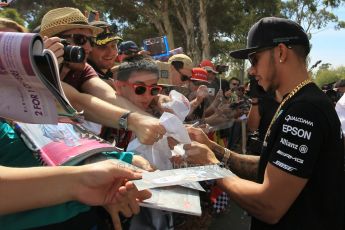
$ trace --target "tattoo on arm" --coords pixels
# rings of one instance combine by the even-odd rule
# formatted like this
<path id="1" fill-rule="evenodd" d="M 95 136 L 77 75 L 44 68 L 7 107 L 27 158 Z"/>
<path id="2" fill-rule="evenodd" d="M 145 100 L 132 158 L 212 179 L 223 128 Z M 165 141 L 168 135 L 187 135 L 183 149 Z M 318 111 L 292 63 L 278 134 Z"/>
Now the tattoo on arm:
<path id="1" fill-rule="evenodd" d="M 239 154 L 233 151 L 231 151 L 230 157 L 227 163 L 227 165 L 233 173 L 244 179 L 255 181 L 256 181 L 257 177 L 258 166 L 259 160 L 259 156 L 247 155 L 243 154 Z M 213 143 L 211 147 L 218 159 L 222 159 L 225 151 L 225 149 L 221 146 L 215 143 Z"/>

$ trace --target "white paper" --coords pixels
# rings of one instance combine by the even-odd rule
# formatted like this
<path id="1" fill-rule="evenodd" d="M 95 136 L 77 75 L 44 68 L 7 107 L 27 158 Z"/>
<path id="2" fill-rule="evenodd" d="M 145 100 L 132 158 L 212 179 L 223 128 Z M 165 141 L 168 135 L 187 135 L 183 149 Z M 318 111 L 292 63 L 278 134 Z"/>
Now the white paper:
<path id="1" fill-rule="evenodd" d="M 166 133 L 163 138 L 152 145 L 144 145 L 139 142 L 137 138 L 130 142 L 127 148 L 127 151 L 132 151 L 142 156 L 146 159 L 158 169 L 162 170 L 171 169 L 172 165 L 170 161 L 170 158 L 175 155 L 184 155 L 184 150 L 182 146 L 176 148 L 179 150 L 175 150 L 174 153 L 170 150 L 167 139 L 167 137 L 171 137 L 178 141 L 181 144 L 190 144 L 191 142 L 190 138 L 186 129 L 182 122 L 176 115 L 166 112 L 162 114 L 160 119 L 160 123 L 166 128 Z"/>
<path id="2" fill-rule="evenodd" d="M 167 103 L 162 104 L 162 108 L 166 108 L 174 112 L 175 115 L 182 121 L 184 121 L 187 115 L 189 114 L 190 110 L 190 104 L 188 99 L 182 94 L 174 90 L 172 90 L 171 92 L 170 90 L 169 96 L 171 99 L 171 101 Z"/>
<path id="3" fill-rule="evenodd" d="M 202 212 L 201 209 L 199 193 L 190 189 L 183 188 L 179 187 L 167 187 L 165 188 L 160 188 L 150 189 L 151 193 L 152 193 L 152 197 L 141 202 L 140 206 L 158 209 L 175 212 L 183 213 L 193 215 L 201 216 Z"/>
<path id="4" fill-rule="evenodd" d="M 335 108 L 338 115 L 339 119 L 340 120 L 343 134 L 345 135 L 345 94 L 344 94 L 337 103 Z"/>
<path id="5" fill-rule="evenodd" d="M 220 168 L 218 165 L 207 165 L 205 166 L 193 167 L 167 170 L 151 172 L 143 172 L 142 179 L 133 181 L 133 182 L 139 190 L 176 185 L 182 185 L 191 182 L 202 181 L 222 178 L 235 175 L 231 171 L 224 168 Z"/>

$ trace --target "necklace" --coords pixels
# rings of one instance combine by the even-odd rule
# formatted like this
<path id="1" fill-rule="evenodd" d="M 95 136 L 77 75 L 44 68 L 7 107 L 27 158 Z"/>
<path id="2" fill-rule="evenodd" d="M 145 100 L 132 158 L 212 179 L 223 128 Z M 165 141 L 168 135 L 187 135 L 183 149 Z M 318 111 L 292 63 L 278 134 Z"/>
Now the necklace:
<path id="1" fill-rule="evenodd" d="M 303 81 L 294 88 L 283 100 L 280 104 L 273 117 L 268 128 L 267 132 L 266 132 L 263 144 L 265 146 L 267 146 L 267 139 L 270 134 L 271 130 L 271 127 L 277 118 L 280 114 L 280 111 L 284 104 L 291 98 L 300 90 L 305 86 L 308 84 L 312 83 L 312 80 L 308 79 Z"/>

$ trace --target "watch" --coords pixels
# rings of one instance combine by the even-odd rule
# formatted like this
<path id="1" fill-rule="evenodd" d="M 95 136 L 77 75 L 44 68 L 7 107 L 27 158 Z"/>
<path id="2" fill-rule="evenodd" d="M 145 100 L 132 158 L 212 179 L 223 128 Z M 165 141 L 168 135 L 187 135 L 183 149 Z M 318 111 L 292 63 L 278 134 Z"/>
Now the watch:
<path id="1" fill-rule="evenodd" d="M 120 118 L 118 122 L 119 128 L 127 130 L 128 128 L 128 117 L 132 112 L 129 111 L 129 112 L 124 113 Z"/>

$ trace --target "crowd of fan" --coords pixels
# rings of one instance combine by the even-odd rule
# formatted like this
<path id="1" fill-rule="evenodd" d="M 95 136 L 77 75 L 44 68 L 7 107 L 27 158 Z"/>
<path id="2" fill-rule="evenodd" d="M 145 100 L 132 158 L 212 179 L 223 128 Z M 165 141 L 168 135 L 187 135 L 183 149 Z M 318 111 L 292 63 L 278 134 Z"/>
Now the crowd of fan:
<path id="1" fill-rule="evenodd" d="M 279 105 L 283 99 L 274 92 L 267 93 L 259 86 L 254 77 L 245 83 L 234 77 L 228 81 L 216 76 L 222 74 L 210 60 L 204 60 L 195 66 L 190 57 L 184 54 L 173 54 L 166 63 L 159 63 L 142 50 L 133 41 L 124 41 L 113 32 L 110 24 L 99 20 L 89 23 L 85 15 L 75 8 L 59 8 L 47 12 L 42 19 L 40 27 L 35 30 L 43 37 L 45 47 L 55 53 L 60 66 L 60 76 L 65 94 L 76 109 L 84 111 L 85 121 L 84 125 L 102 138 L 125 150 L 131 140 L 138 138 L 142 144 L 151 145 L 161 139 L 166 131 L 157 118 L 166 110 L 162 104 L 170 101 L 169 93 L 172 89 L 180 92 L 190 101 L 190 111 L 185 120 L 186 125 L 198 126 L 207 134 L 209 139 L 228 149 L 239 152 L 260 155 L 266 132 Z M 57 229 L 91 229 L 93 225 L 100 229 L 106 229 L 112 226 L 133 229 L 185 229 L 197 226 L 201 229 L 209 224 L 212 214 L 221 213 L 227 208 L 229 196 L 214 184 L 203 184 L 208 191 L 203 201 L 204 215 L 200 218 L 194 218 L 162 211 L 145 209 L 141 208 L 140 214 L 131 219 L 126 218 L 139 212 L 138 201 L 148 197 L 149 192 L 145 190 L 139 192 L 128 179 L 138 178 L 137 172 L 126 169 L 113 169 L 109 161 L 96 163 L 93 167 L 86 165 L 76 167 L 83 167 L 87 177 L 93 177 L 95 181 L 81 182 L 79 194 L 68 194 L 58 200 L 51 201 L 48 195 L 46 201 L 37 202 L 35 196 L 26 193 L 28 200 L 17 203 L 2 203 L 0 222 L 5 224 L 8 229 L 24 228 Z M 117 197 L 110 202 L 101 199 L 105 193 L 97 194 L 96 188 L 91 188 L 97 179 L 106 189 L 115 180 L 105 179 L 106 170 L 117 173 L 116 179 L 122 182 L 122 186 L 114 189 Z M 16 154 L 24 154 L 17 149 L 25 149 L 22 144 L 8 137 L 11 132 L 10 122 L 1 120 L 1 146 L 8 146 L 0 152 L 4 155 L 16 149 Z M 80 63 L 68 62 L 64 60 L 64 46 L 60 39 L 64 39 L 71 45 L 83 47 L 87 59 Z M 0 18 L 0 32 L 28 32 L 25 28 L 8 19 Z M 139 155 L 134 155 L 130 163 L 149 171 L 155 170 L 155 165 Z M 0 165 L 10 167 L 31 167 L 40 165 L 32 161 L 6 161 L 0 155 Z M 326 93 L 335 103 L 345 91 L 344 79 L 337 84 L 332 92 L 328 89 Z M 71 172 L 61 172 L 64 176 L 63 190 L 70 190 L 67 177 Z M 103 167 L 105 171 L 102 175 L 97 175 L 97 169 Z M 75 173 L 79 180 L 85 180 L 85 175 Z M 53 172 L 41 171 L 41 175 L 53 174 Z M 46 192 L 59 197 L 47 187 Z M 51 189 L 58 190 L 58 185 L 52 185 Z M 164 71 L 168 71 L 168 77 L 163 76 Z M 60 170 L 72 170 L 62 166 Z M 94 201 L 89 196 L 95 196 Z M 8 159 L 14 159 L 13 155 Z"/>

